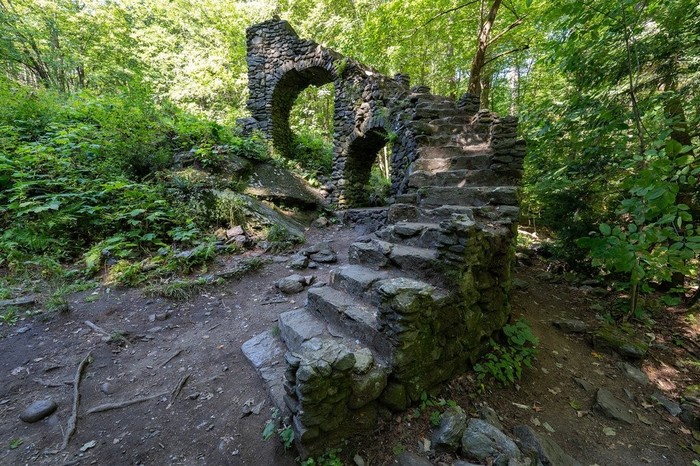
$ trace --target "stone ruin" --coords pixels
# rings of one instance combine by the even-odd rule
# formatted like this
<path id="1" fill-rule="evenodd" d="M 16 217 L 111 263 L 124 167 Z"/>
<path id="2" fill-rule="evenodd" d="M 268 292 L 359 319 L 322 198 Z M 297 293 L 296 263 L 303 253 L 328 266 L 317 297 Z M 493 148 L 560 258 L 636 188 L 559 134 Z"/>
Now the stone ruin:
<path id="1" fill-rule="evenodd" d="M 301 455 L 319 454 L 352 435 L 373 432 L 381 415 L 402 410 L 419 401 L 422 394 L 468 369 L 487 347 L 490 338 L 507 322 L 518 205 L 517 193 L 526 145 L 516 136 L 517 120 L 479 109 L 478 99 L 468 93 L 458 100 L 431 94 L 427 86 L 410 87 L 408 75 L 387 76 L 312 41 L 300 39 L 287 22 L 274 19 L 249 27 L 247 34 L 250 97 L 247 105 L 252 116 L 241 121 L 246 131 L 260 130 L 283 155 L 292 156 L 293 134 L 289 125 L 290 110 L 298 94 L 309 85 L 335 84 L 333 172 L 330 201 L 342 208 L 345 221 L 363 225 L 367 233 L 352 244 L 348 253 L 351 264 L 332 271 L 329 285 L 309 288 L 306 307 L 281 313 L 278 327 L 248 340 L 241 348 L 265 382 L 273 401 L 290 420 Z M 386 208 L 362 209 L 369 199 L 366 188 L 372 164 L 386 143 L 391 141 L 391 204 Z"/>

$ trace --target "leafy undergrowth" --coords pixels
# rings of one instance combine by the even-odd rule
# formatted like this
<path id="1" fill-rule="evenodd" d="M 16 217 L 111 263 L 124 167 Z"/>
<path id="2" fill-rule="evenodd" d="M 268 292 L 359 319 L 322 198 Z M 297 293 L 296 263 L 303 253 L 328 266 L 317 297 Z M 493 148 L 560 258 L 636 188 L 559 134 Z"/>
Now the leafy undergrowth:
<path id="1" fill-rule="evenodd" d="M 298 241 L 272 222 L 251 224 L 251 201 L 242 193 L 253 163 L 264 161 L 280 164 L 271 157 L 266 143 L 259 136 L 241 137 L 230 128 L 186 113 L 165 102 L 156 105 L 149 90 L 137 88 L 107 96 L 84 91 L 70 95 L 25 87 L 0 79 L 0 159 L 0 257 L 0 294 L 7 297 L 41 290 L 53 308 L 61 309 L 61 296 L 88 285 L 97 276 L 110 284 L 134 286 L 153 280 L 169 283 L 156 293 L 185 299 L 198 282 L 173 281 L 175 276 L 207 272 L 207 265 L 217 254 L 241 252 L 249 243 L 229 241 L 225 231 L 242 225 L 255 236 L 281 248 Z"/>

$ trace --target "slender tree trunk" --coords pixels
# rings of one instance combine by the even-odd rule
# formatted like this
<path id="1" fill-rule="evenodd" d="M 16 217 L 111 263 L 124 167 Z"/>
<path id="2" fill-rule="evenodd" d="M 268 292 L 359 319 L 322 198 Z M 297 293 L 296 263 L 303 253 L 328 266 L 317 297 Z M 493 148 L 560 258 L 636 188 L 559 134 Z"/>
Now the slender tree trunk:
<path id="1" fill-rule="evenodd" d="M 628 70 L 629 92 L 639 144 L 639 150 L 642 155 L 645 151 L 645 144 L 643 130 L 641 121 L 641 117 L 636 96 L 634 82 L 634 72 L 632 62 L 631 37 L 630 32 L 628 27 L 626 10 L 624 1 L 621 6 L 623 23 L 627 65 L 628 65 Z"/>
<path id="2" fill-rule="evenodd" d="M 479 96 L 481 95 L 481 75 L 486 59 L 486 54 L 489 43 L 490 34 L 499 8 L 501 4 L 501 0 L 494 0 L 489 11 L 488 15 L 481 28 L 479 33 L 476 53 L 472 62 L 471 67 L 468 91 L 473 94 Z"/>

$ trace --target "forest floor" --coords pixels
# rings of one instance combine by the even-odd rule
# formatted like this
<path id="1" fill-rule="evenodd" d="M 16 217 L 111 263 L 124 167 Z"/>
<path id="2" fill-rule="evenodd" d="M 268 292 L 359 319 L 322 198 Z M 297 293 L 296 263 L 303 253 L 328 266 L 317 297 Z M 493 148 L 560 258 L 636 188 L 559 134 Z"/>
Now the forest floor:
<path id="1" fill-rule="evenodd" d="M 106 286 L 69 296 L 69 311 L 46 318 L 31 317 L 0 329 L 0 464 L 219 465 L 295 465 L 294 451 L 286 452 L 276 437 L 264 442 L 261 435 L 272 408 L 262 383 L 241 352 L 241 343 L 267 329 L 274 328 L 280 312 L 303 306 L 306 292 L 290 296 L 282 295 L 274 288 L 275 281 L 292 273 L 286 263 L 291 253 L 274 255 L 252 250 L 248 256 L 266 256 L 270 261 L 262 270 L 204 290 L 185 302 L 146 296 L 142 289 L 114 289 Z M 551 325 L 554 320 L 574 317 L 596 326 L 596 314 L 615 299 L 615 293 L 593 293 L 591 287 L 571 285 L 546 270 L 548 264 L 535 259 L 533 264 L 516 268 L 519 285 L 512 295 L 514 316 L 527 319 L 540 341 L 538 357 L 516 387 L 481 386 L 470 373 L 446 385 L 437 397 L 456 401 L 467 413 L 475 415 L 484 401 L 497 412 L 506 430 L 524 423 L 557 442 L 566 452 L 586 465 L 690 465 L 699 457 L 692 452 L 693 431 L 649 398 L 655 391 L 676 400 L 686 387 L 700 382 L 700 359 L 697 350 L 700 318 L 672 306 L 653 316 L 657 324 L 638 331 L 653 334 L 654 344 L 640 367 L 652 382 L 641 386 L 621 373 L 618 356 L 594 350 L 584 335 L 567 333 Z M 423 406 L 385 420 L 371 441 L 356 439 L 347 444 L 338 455 L 349 465 L 359 456 L 366 465 L 390 464 L 397 453 L 405 451 L 421 452 L 430 436 L 430 408 Z M 606 418 L 593 408 L 595 393 L 576 384 L 575 378 L 584 379 L 595 387 L 606 387 L 618 398 L 626 402 L 638 421 L 630 425 Z M 307 245 L 327 240 L 338 253 L 340 263 L 308 271 L 324 282 L 332 268 L 347 262 L 347 247 L 358 234 L 350 228 L 334 226 L 308 232 Z M 72 410 L 76 370 L 89 353 L 91 357 L 83 373 L 75 434 L 62 452 L 50 452 L 61 445 Z M 57 411 L 45 419 L 28 425 L 17 417 L 32 402 L 48 398 L 58 403 Z M 98 405 L 119 403 L 145 397 L 150 400 L 93 413 L 87 412 Z M 241 260 L 241 256 L 221 259 L 211 269 L 228 269 Z M 452 464 L 454 456 L 431 456 L 434 463 Z"/>

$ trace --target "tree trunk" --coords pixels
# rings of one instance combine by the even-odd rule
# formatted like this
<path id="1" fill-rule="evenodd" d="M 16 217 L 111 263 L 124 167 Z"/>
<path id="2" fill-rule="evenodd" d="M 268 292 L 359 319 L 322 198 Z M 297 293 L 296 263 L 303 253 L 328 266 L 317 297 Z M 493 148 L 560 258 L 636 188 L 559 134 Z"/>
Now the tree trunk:
<path id="1" fill-rule="evenodd" d="M 494 0 L 487 17 L 479 32 L 477 49 L 471 65 L 470 77 L 469 79 L 468 92 L 478 96 L 481 96 L 481 75 L 486 59 L 486 54 L 489 43 L 490 34 L 499 8 L 502 0 Z"/>

